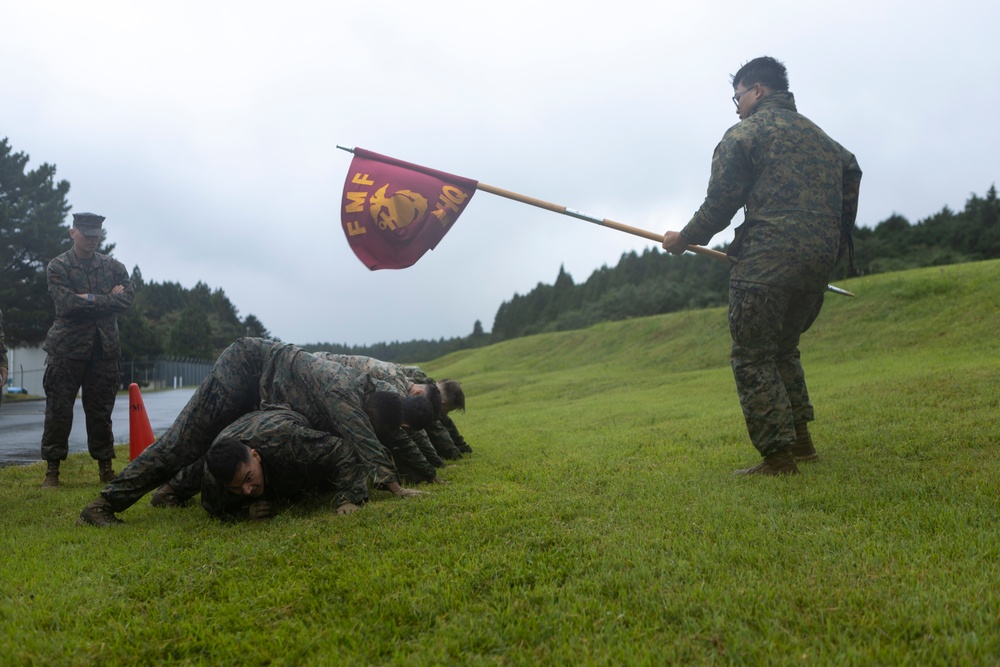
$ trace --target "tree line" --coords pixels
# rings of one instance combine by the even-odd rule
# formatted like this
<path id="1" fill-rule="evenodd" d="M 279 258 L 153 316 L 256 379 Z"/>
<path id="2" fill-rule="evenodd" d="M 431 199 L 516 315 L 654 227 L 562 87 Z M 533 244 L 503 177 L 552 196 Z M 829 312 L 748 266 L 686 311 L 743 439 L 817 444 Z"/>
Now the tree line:
<path id="1" fill-rule="evenodd" d="M 643 251 L 624 253 L 615 267 L 601 266 L 579 285 L 561 266 L 553 284 L 540 283 L 525 295 L 516 294 L 500 305 L 489 334 L 477 320 L 470 335 L 446 339 L 385 342 L 358 346 L 326 342 L 302 345 L 307 349 L 371 356 L 388 361 L 423 362 L 454 352 L 533 334 L 582 328 L 600 322 L 723 305 L 728 301 L 728 264 L 694 255 L 673 256 L 654 246 Z M 55 180 L 55 167 L 46 163 L 27 171 L 28 155 L 12 151 L 6 138 L 0 140 L 0 307 L 5 313 L 4 327 L 9 345 L 40 345 L 54 319 L 54 310 L 47 292 L 45 269 L 49 260 L 72 247 L 67 224 L 69 182 Z M 212 360 L 238 336 L 272 336 L 264 325 L 253 313 L 242 318 L 221 288 L 214 289 L 199 281 L 192 289 L 173 282 L 145 282 L 137 265 L 131 274 L 136 298 L 132 309 L 119 317 L 123 357 L 134 361 L 166 356 Z M 842 259 L 832 279 L 914 268 L 1000 258 L 1000 204 L 994 184 L 983 197 L 972 194 L 961 212 L 945 209 L 913 224 L 897 213 L 871 228 L 859 227 L 854 231 L 855 271 Z M 102 245 L 97 252 L 110 253 L 115 245 Z"/>
<path id="2" fill-rule="evenodd" d="M 42 343 L 54 320 L 54 307 L 47 290 L 46 270 L 49 260 L 73 247 L 67 222 L 69 182 L 55 179 L 55 166 L 46 163 L 28 170 L 29 155 L 12 149 L 6 137 L 0 141 L 0 309 L 4 314 L 4 332 L 9 346 L 34 346 Z M 242 318 L 221 289 L 212 289 L 201 281 L 190 289 L 173 282 L 144 282 L 139 266 L 134 266 L 131 277 L 135 293 L 134 307 L 118 317 L 123 359 L 140 361 L 164 356 L 212 360 L 235 339 L 244 335 L 269 336 L 267 329 L 252 313 Z M 96 252 L 111 254 L 115 245 L 102 243 Z"/>
<path id="3" fill-rule="evenodd" d="M 458 350 L 477 347 L 532 334 L 579 329 L 601 322 L 724 305 L 728 302 L 728 264 L 692 254 L 674 256 L 653 246 L 640 253 L 624 253 L 614 268 L 604 266 L 593 272 L 585 282 L 577 284 L 561 266 L 553 284 L 540 284 L 524 295 L 516 294 L 497 309 L 491 334 L 484 334 L 478 321 L 470 337 L 350 347 L 325 343 L 315 347 L 326 349 L 337 347 L 344 353 L 365 354 L 389 360 L 423 361 Z M 871 228 L 861 226 L 854 231 L 854 271 L 845 257 L 837 266 L 832 280 L 853 276 L 1000 258 L 1000 204 L 994 184 L 983 197 L 972 194 L 960 213 L 944 207 L 940 212 L 912 224 L 903 216 L 895 214 Z"/>

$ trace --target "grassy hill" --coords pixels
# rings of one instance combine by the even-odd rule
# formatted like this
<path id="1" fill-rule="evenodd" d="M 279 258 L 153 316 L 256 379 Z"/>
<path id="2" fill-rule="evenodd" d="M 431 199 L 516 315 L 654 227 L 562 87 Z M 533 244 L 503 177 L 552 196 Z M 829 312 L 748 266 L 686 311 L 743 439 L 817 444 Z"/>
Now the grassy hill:
<path id="1" fill-rule="evenodd" d="M 679 313 L 509 341 L 423 364 L 433 376 L 461 378 L 468 394 L 468 413 L 455 418 L 475 452 L 440 473 L 451 482 L 410 501 L 380 494 L 352 517 L 333 517 L 326 498 L 292 507 L 267 524 L 219 525 L 197 508 L 158 511 L 141 504 L 122 514 L 126 526 L 103 531 L 74 527 L 77 511 L 99 491 L 94 463 L 79 455 L 64 464 L 64 488 L 41 491 L 42 466 L 0 469 L 0 542 L 6 561 L 0 572 L 0 664 L 481 665 L 844 664 L 1000 664 L 1000 503 L 1000 262 L 988 261 L 838 282 L 858 297 L 828 296 L 822 315 L 801 343 L 817 419 L 811 428 L 821 458 L 792 479 L 736 479 L 730 472 L 759 460 L 745 433 L 728 362 L 729 341 L 724 309 Z"/>

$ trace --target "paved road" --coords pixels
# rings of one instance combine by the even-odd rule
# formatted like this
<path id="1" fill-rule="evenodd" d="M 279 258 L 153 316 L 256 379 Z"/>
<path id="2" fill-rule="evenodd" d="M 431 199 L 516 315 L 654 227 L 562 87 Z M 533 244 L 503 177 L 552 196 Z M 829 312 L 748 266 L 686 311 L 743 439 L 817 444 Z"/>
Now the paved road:
<path id="1" fill-rule="evenodd" d="M 44 421 L 45 400 L 9 402 L 5 397 L 0 409 L 0 466 L 31 463 L 40 461 L 40 444 Z M 143 405 L 149 418 L 154 435 L 159 436 L 170 426 L 194 392 L 194 388 L 149 392 L 142 395 Z M 129 413 L 129 398 L 127 393 L 118 395 L 112 417 L 115 443 L 127 443 L 130 438 Z M 75 403 L 73 428 L 69 440 L 69 452 L 87 452 L 85 417 L 79 397 Z"/>

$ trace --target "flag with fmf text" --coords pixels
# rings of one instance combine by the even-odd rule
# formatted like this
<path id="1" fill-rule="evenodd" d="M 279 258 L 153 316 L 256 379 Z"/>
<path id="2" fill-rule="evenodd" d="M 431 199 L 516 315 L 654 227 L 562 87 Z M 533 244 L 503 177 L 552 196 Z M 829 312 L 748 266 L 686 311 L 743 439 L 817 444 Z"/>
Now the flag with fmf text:
<path id="1" fill-rule="evenodd" d="M 344 187 L 341 214 L 343 228 L 352 250 L 370 270 L 406 268 L 414 264 L 429 250 L 433 249 L 454 224 L 476 191 L 477 181 L 416 165 L 355 147 L 354 155 Z"/>

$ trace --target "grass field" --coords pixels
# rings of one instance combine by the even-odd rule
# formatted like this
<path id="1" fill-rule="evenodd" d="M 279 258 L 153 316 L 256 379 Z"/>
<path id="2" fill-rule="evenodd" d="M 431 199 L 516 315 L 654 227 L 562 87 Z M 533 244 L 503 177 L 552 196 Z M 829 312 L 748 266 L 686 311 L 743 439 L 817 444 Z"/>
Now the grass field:
<path id="1" fill-rule="evenodd" d="M 530 337 L 422 364 L 433 376 L 461 378 L 468 394 L 468 413 L 455 418 L 475 452 L 441 472 L 451 483 L 405 501 L 381 493 L 352 517 L 336 517 L 324 497 L 288 509 L 269 523 L 220 525 L 197 508 L 156 511 L 143 502 L 121 515 L 126 525 L 104 530 L 75 527 L 77 512 L 100 490 L 95 463 L 81 454 L 69 458 L 59 490 L 40 490 L 43 466 L 0 469 L 0 665 L 633 665 L 714 664 L 1000 665 L 1000 262 L 995 261 L 875 276 L 842 282 L 857 298 L 829 296 L 819 321 L 803 338 L 803 358 L 818 419 L 811 428 L 821 459 L 791 478 L 733 478 L 731 471 L 759 460 L 747 439 L 728 365 L 728 332 L 723 308 L 597 325 L 589 330 Z"/>

